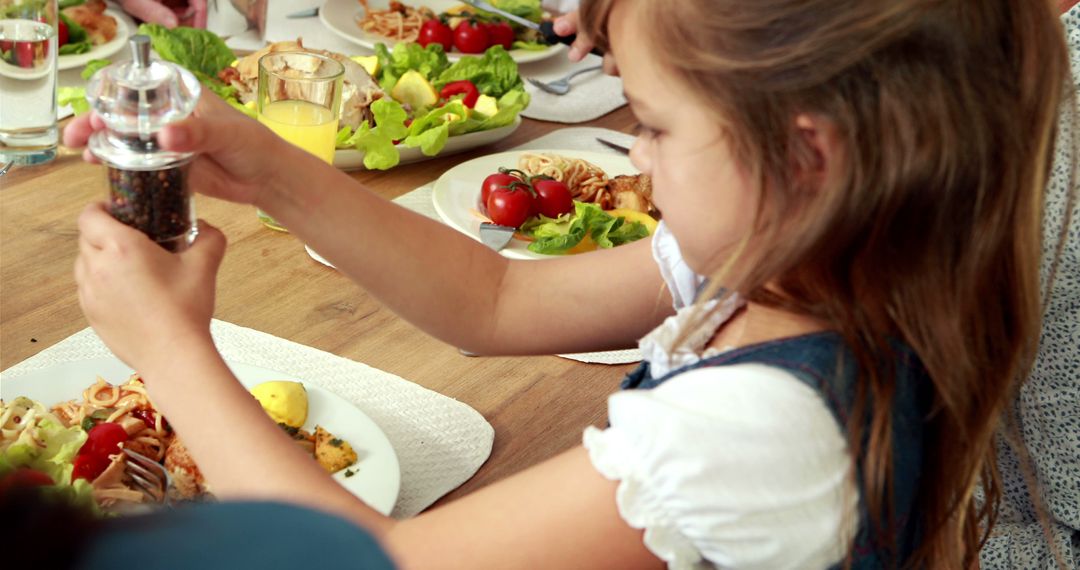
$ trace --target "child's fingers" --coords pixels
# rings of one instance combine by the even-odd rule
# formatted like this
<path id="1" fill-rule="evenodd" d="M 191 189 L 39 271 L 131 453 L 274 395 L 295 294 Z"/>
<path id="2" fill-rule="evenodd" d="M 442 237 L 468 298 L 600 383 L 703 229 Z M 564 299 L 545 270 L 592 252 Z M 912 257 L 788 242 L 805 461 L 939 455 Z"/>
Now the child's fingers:
<path id="1" fill-rule="evenodd" d="M 139 19 L 151 23 L 160 24 L 168 28 L 173 28 L 177 26 L 179 22 L 176 14 L 172 10 L 156 0 L 122 0 L 121 4 L 124 10 Z"/>

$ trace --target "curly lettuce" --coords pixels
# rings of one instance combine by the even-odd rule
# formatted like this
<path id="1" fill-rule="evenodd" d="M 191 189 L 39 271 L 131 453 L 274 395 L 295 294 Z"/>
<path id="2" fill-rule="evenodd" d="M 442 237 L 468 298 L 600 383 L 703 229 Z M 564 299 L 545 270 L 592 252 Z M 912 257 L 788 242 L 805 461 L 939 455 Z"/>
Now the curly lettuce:
<path id="1" fill-rule="evenodd" d="M 574 201 L 575 209 L 574 214 L 566 214 L 556 219 L 539 216 L 526 222 L 520 230 L 525 234 L 535 239 L 527 248 L 536 253 L 551 255 L 565 254 L 588 237 L 600 248 L 606 249 L 648 237 L 649 231 L 642 222 L 628 221 L 624 218 L 612 216 L 594 204 Z"/>

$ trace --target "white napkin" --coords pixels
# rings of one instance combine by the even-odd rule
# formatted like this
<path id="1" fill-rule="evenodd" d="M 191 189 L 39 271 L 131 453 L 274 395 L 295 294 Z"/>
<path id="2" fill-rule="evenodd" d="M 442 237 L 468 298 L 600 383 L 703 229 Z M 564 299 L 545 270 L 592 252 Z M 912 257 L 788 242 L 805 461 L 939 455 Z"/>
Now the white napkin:
<path id="1" fill-rule="evenodd" d="M 530 105 L 520 114 L 527 118 L 564 123 L 578 123 L 594 120 L 628 103 L 622 93 L 622 83 L 620 78 L 607 75 L 600 70 L 579 75 L 571 80 L 571 91 L 565 95 L 555 95 L 542 91 L 526 81 L 524 86 L 531 97 Z M 599 56 L 589 55 L 577 63 L 570 62 L 563 53 L 540 61 L 519 65 L 519 71 L 523 78 L 532 78 L 542 81 L 555 81 L 574 71 L 600 65 L 602 60 Z"/>
<path id="2" fill-rule="evenodd" d="M 225 359 L 281 372 L 318 385 L 348 400 L 373 420 L 386 435 L 397 454 L 401 470 L 401 490 L 391 516 L 399 519 L 414 516 L 471 477 L 490 455 L 494 436 L 494 429 L 480 414 L 467 405 L 375 368 L 278 337 L 214 319 L 211 329 L 216 345 Z M 113 356 L 92 329 L 87 328 L 3 372 L 4 376 L 16 376 L 22 372 L 49 367 L 57 363 Z"/>

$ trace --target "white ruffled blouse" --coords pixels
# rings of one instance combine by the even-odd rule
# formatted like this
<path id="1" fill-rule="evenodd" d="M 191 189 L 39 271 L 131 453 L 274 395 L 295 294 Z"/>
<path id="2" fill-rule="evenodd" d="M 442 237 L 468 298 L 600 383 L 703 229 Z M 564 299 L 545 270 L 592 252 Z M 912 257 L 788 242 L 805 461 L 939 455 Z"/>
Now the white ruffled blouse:
<path id="1" fill-rule="evenodd" d="M 613 394 L 608 401 L 610 427 L 585 429 L 584 443 L 597 470 L 606 478 L 619 481 L 616 499 L 621 516 L 631 527 L 643 529 L 645 546 L 671 568 L 824 568 L 840 560 L 848 550 L 858 525 L 857 491 L 849 479 L 850 461 L 843 432 L 818 393 L 781 368 L 758 363 L 718 367 L 708 367 L 683 373 L 651 390 L 632 390 Z M 717 328 L 740 307 L 742 300 L 732 299 L 679 350 L 671 345 L 692 310 L 690 306 L 703 279 L 686 267 L 674 238 L 662 221 L 653 238 L 654 256 L 679 311 L 639 342 L 655 378 L 721 351 L 702 351 Z"/>

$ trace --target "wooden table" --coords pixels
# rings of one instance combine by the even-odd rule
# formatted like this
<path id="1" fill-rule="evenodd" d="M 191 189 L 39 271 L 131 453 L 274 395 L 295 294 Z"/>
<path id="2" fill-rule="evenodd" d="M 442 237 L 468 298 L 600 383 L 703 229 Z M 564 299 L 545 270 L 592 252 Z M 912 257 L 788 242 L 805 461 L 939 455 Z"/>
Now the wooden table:
<path id="1" fill-rule="evenodd" d="M 219 276 L 216 318 L 265 332 L 374 366 L 464 402 L 479 411 L 496 429 L 493 454 L 476 476 L 446 498 L 458 497 L 578 444 L 584 427 L 606 421 L 606 399 L 631 366 L 588 365 L 552 356 L 522 357 L 464 357 L 454 348 L 430 337 L 405 322 L 338 273 L 311 260 L 295 237 L 266 229 L 257 221 L 254 209 L 200 197 L 195 201 L 198 214 L 224 231 L 230 242 Z M 88 326 L 78 306 L 72 269 L 77 250 L 76 216 L 87 203 L 107 197 L 104 168 L 84 163 L 77 152 L 64 150 L 59 158 L 47 166 L 14 169 L 0 179 L 0 370 L 10 367 Z M 437 178 L 443 171 L 470 158 L 515 147 L 564 126 L 527 119 L 512 136 L 499 143 L 464 154 L 398 167 L 388 172 L 359 172 L 353 176 L 381 195 L 392 199 Z M 585 125 L 628 132 L 636 123 L 626 107 Z"/>

